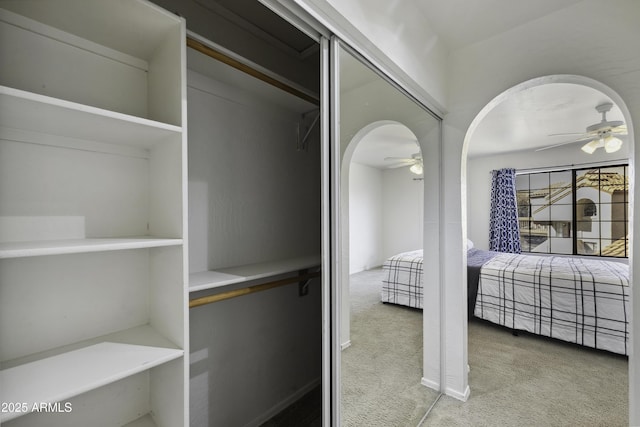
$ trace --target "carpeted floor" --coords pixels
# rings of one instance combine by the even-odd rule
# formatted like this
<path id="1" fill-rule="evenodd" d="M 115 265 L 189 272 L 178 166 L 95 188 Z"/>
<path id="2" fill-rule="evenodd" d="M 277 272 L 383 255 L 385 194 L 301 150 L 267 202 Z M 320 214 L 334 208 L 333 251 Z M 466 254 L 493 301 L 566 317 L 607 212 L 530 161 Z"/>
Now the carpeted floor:
<path id="1" fill-rule="evenodd" d="M 416 426 L 440 393 L 420 385 L 422 374 L 422 311 L 403 307 L 380 303 L 381 270 L 369 270 L 351 276 L 350 284 L 351 304 L 351 346 L 342 352 L 342 425 L 349 427 L 372 426 Z"/>
<path id="2" fill-rule="evenodd" d="M 625 357 L 584 348 L 526 334 L 514 336 L 507 330 L 475 319 L 469 323 L 469 381 L 471 396 L 466 403 L 442 395 L 422 425 L 427 426 L 623 426 L 628 423 L 628 365 Z M 415 427 L 439 394 L 420 384 L 422 365 L 422 313 L 418 310 L 379 303 L 382 270 L 372 270 L 351 275 L 352 317 L 351 347 L 342 352 L 342 419 L 345 426 L 373 426 Z"/>
<path id="3" fill-rule="evenodd" d="M 628 425 L 628 363 L 626 357 L 585 348 L 523 333 L 513 337 L 510 331 L 479 320 L 469 322 L 469 385 L 472 393 L 466 404 L 444 395 L 438 402 L 423 425 L 440 427 L 469 426 L 594 426 L 611 427 Z"/>

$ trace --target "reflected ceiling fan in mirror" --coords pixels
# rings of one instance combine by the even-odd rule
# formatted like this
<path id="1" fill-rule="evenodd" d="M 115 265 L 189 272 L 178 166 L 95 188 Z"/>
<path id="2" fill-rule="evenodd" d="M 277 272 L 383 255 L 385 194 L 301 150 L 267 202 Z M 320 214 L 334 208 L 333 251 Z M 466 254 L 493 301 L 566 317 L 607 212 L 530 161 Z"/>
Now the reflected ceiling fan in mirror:
<path id="1" fill-rule="evenodd" d="M 423 171 L 423 162 L 422 157 L 420 153 L 414 153 L 410 158 L 394 157 L 385 157 L 384 161 L 395 161 L 400 163 L 393 165 L 391 165 L 390 168 L 395 168 L 409 166 L 409 170 L 413 173 L 417 175 L 422 175 Z"/>
<path id="2" fill-rule="evenodd" d="M 596 106 L 595 110 L 602 115 L 602 121 L 587 127 L 586 132 L 577 134 L 580 135 L 572 140 L 537 149 L 536 151 L 540 151 L 548 149 L 555 148 L 569 144 L 580 143 L 585 143 L 580 149 L 586 153 L 592 154 L 599 148 L 603 148 L 608 153 L 612 153 L 618 151 L 624 142 L 618 137 L 623 137 L 627 135 L 627 128 L 623 121 L 607 121 L 606 115 L 614 105 L 611 103 L 603 103 Z M 552 134 L 548 136 L 568 135 L 572 134 Z"/>

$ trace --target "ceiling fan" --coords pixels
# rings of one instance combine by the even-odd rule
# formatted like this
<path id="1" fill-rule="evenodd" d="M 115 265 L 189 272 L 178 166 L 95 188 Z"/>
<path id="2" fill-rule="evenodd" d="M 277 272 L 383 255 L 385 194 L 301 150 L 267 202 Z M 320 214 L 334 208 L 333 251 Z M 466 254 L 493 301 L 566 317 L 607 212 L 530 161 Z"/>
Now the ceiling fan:
<path id="1" fill-rule="evenodd" d="M 577 134 L 580 135 L 572 140 L 537 149 L 536 151 L 540 151 L 575 143 L 585 143 L 581 148 L 585 153 L 592 154 L 597 149 L 603 147 L 607 153 L 612 153 L 618 151 L 621 147 L 623 143 L 619 136 L 627 136 L 627 128 L 623 121 L 607 121 L 606 115 L 614 105 L 611 103 L 601 103 L 594 108 L 603 116 L 601 122 L 591 125 L 586 128 L 586 132 Z M 552 134 L 548 136 L 567 135 L 572 134 Z"/>
<path id="2" fill-rule="evenodd" d="M 394 157 L 387 157 L 383 159 L 386 161 L 392 161 L 390 160 L 401 162 L 397 164 L 389 167 L 396 168 L 401 167 L 410 166 L 409 170 L 413 173 L 417 175 L 422 175 L 423 171 L 423 162 L 422 157 L 420 153 L 415 153 L 410 158 Z"/>

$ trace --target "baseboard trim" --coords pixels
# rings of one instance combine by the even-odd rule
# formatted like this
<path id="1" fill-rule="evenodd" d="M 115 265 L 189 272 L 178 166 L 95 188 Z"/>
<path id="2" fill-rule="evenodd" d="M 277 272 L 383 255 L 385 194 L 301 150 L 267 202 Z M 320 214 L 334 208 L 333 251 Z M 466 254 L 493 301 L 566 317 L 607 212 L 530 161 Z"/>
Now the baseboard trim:
<path id="1" fill-rule="evenodd" d="M 457 390 L 455 390 L 448 388 L 445 389 L 445 394 L 463 402 L 467 401 L 470 395 L 470 389 L 468 385 L 462 393 Z"/>
<path id="2" fill-rule="evenodd" d="M 349 340 L 341 344 L 341 350 L 345 350 L 347 348 L 351 346 L 351 341 Z"/>
<path id="3" fill-rule="evenodd" d="M 428 379 L 423 377 L 421 380 L 421 384 L 425 386 L 434 390 L 439 391 L 440 389 L 440 385 L 439 383 Z"/>
<path id="4" fill-rule="evenodd" d="M 317 378 L 296 391 L 286 398 L 275 404 L 274 406 L 245 425 L 245 427 L 258 427 L 270 419 L 301 398 L 310 391 L 322 383 L 321 378 Z"/>

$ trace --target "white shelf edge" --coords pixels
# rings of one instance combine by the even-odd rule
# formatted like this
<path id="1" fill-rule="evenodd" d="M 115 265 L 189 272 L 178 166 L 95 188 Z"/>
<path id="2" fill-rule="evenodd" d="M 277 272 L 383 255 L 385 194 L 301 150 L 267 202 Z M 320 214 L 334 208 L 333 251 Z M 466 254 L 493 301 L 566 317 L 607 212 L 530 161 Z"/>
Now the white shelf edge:
<path id="1" fill-rule="evenodd" d="M 77 139 L 148 148 L 152 147 L 159 140 L 172 136 L 181 135 L 182 127 L 145 118 L 126 114 L 35 93 L 0 85 L 0 127 L 4 127 L 45 134 L 50 134 Z M 96 140 L 95 135 L 99 135 L 100 139 Z"/>
<path id="2" fill-rule="evenodd" d="M 26 403 L 29 410 L 36 404 L 59 402 L 141 372 L 183 356 L 184 350 L 107 342 L 94 345 L 30 363 L 0 371 L 0 381 L 3 385 L 4 401 Z M 2 413 L 2 423 L 26 414 L 19 412 Z"/>
<path id="3" fill-rule="evenodd" d="M 16 258 L 37 256 L 58 255 L 97 252 L 133 249 L 139 249 L 180 245 L 184 243 L 182 239 L 176 239 L 145 237 L 134 237 L 130 238 L 97 238 L 41 241 L 19 242 L 4 242 L 0 243 L 0 259 Z"/>
<path id="4" fill-rule="evenodd" d="M 220 269 L 213 271 L 194 272 L 189 275 L 189 292 L 196 292 L 230 285 L 274 276 L 289 273 L 308 268 L 316 267 L 321 265 L 321 256 L 308 256 L 272 261 Z"/>

